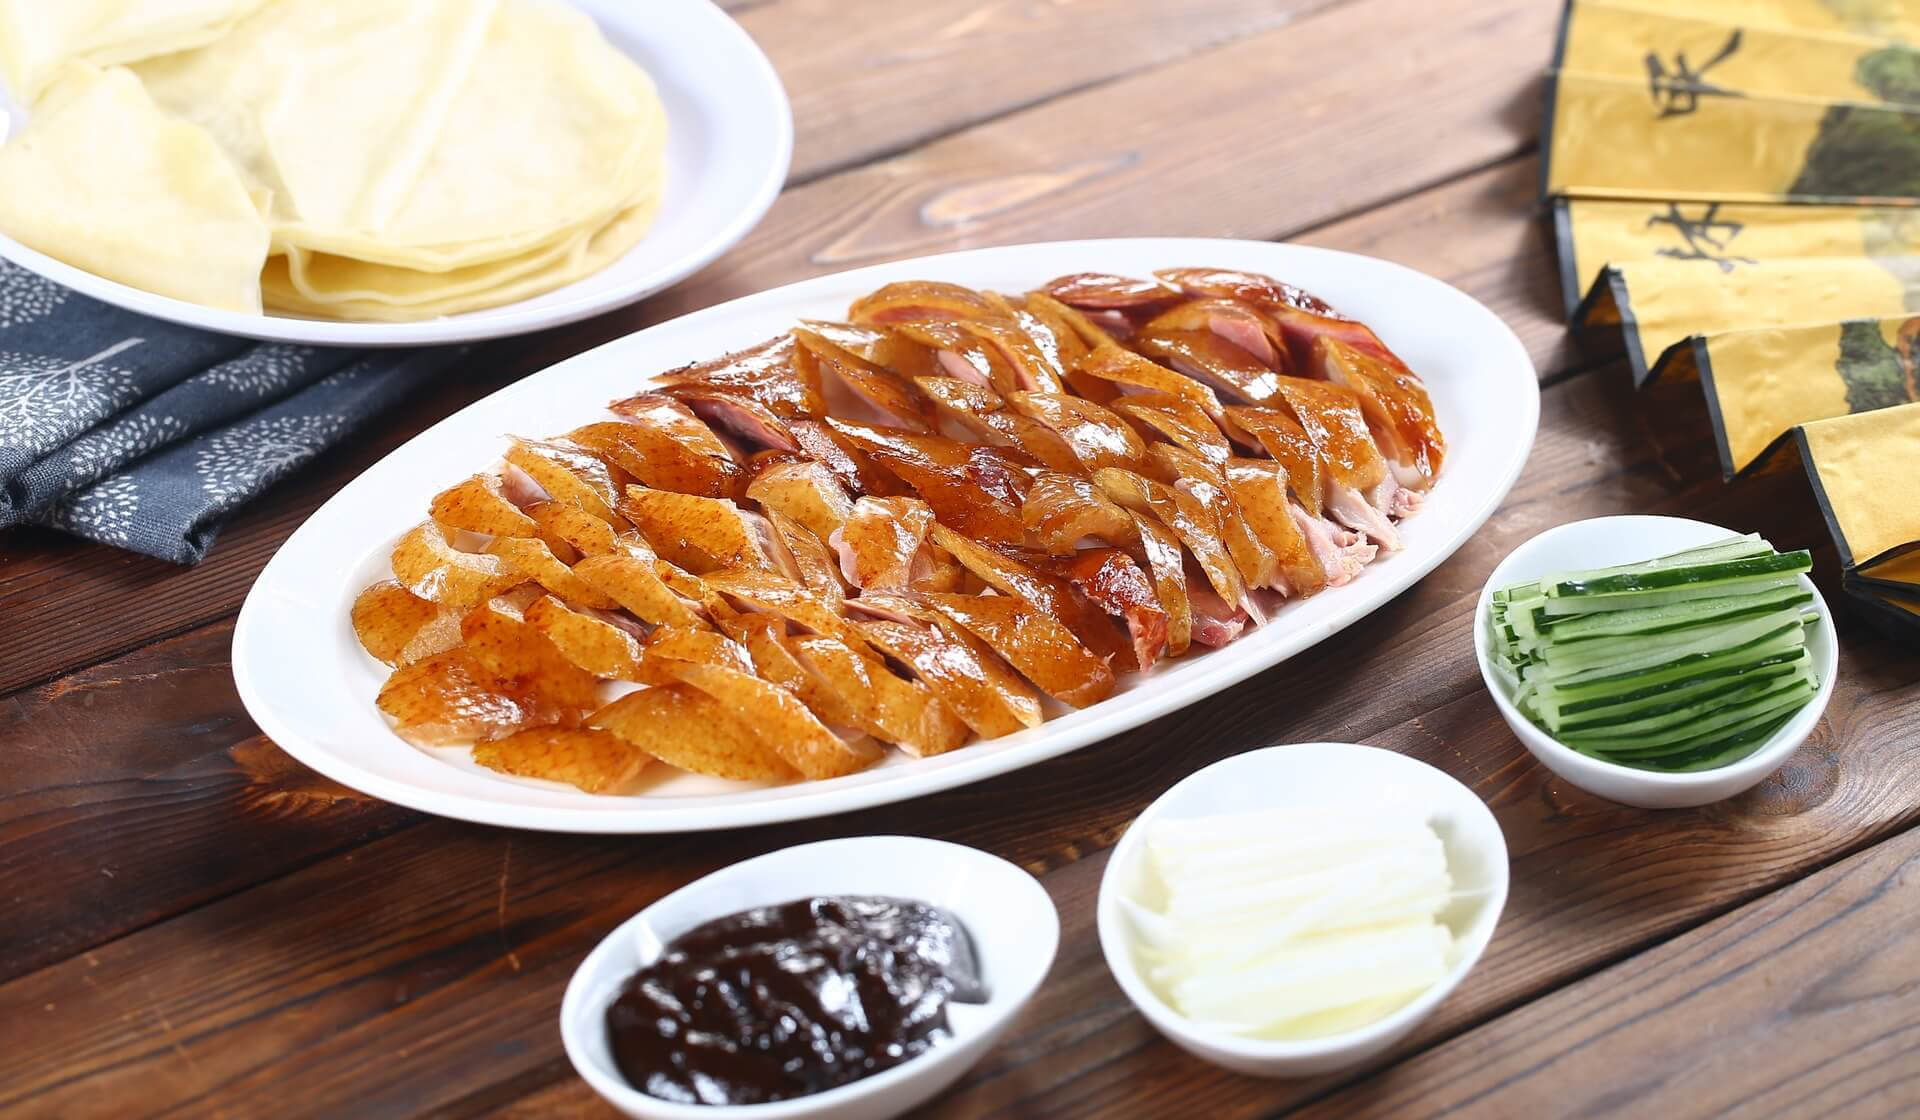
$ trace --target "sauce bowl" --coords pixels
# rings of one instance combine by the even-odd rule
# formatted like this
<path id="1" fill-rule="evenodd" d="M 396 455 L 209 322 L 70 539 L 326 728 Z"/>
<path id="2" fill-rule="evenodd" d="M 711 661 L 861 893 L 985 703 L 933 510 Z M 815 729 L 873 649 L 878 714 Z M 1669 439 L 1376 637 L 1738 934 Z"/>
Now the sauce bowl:
<path id="1" fill-rule="evenodd" d="M 1490 940 L 1508 894 L 1509 868 L 1505 839 L 1492 813 L 1473 791 L 1437 768 L 1388 750 L 1349 744 L 1315 743 L 1269 747 L 1229 758 L 1198 771 L 1171 787 L 1135 819 L 1114 851 L 1099 888 L 1096 925 L 1106 962 L 1123 991 L 1147 1020 L 1169 1040 L 1198 1057 L 1237 1072 L 1262 1077 L 1300 1077 L 1322 1074 L 1366 1062 L 1400 1041 L 1451 992 L 1474 966 Z M 1442 839 L 1457 898 L 1438 916 L 1454 935 L 1447 974 L 1403 1007 L 1368 1025 L 1319 1038 L 1276 1040 L 1243 1037 L 1193 1022 L 1170 1005 L 1145 980 L 1138 951 L 1140 938 L 1125 902 L 1139 896 L 1147 875 L 1146 827 L 1153 821 L 1323 805 L 1332 797 L 1407 798 L 1435 806 L 1430 821 Z"/>
<path id="2" fill-rule="evenodd" d="M 1619 803 L 1649 809 L 1694 807 L 1729 798 L 1759 783 L 1780 766 L 1809 735 L 1831 698 L 1838 666 L 1838 651 L 1830 608 L 1805 574 L 1798 579 L 1810 594 L 1820 622 L 1809 631 L 1806 645 L 1820 679 L 1817 692 L 1790 720 L 1749 755 L 1711 770 L 1672 773 L 1644 770 L 1585 755 L 1560 742 L 1516 708 L 1492 663 L 1490 604 L 1495 590 L 1558 572 L 1610 566 L 1653 558 L 1738 535 L 1734 530 L 1690 519 L 1643 514 L 1586 519 L 1546 530 L 1520 545 L 1494 570 L 1479 598 L 1474 623 L 1475 650 L 1482 678 L 1502 717 L 1531 754 L 1555 774 L 1583 790 Z"/>
<path id="3" fill-rule="evenodd" d="M 792 847 L 734 864 L 667 895 L 615 929 L 583 960 L 566 989 L 561 1010 L 561 1033 L 570 1063 L 602 1098 L 627 1116 L 649 1120 L 795 1120 L 818 1117 L 871 1120 L 894 1116 L 921 1104 L 957 1080 L 1003 1036 L 1048 973 L 1059 942 L 1059 918 L 1050 897 L 1031 875 L 1009 862 L 969 847 L 920 837 L 878 836 L 831 840 Z M 892 896 L 922 901 L 949 910 L 970 934 L 990 997 L 984 1004 L 949 1004 L 952 1038 L 895 1067 L 818 1094 L 773 1103 L 733 1106 L 676 1103 L 651 1096 L 632 1086 L 613 1064 L 605 1013 L 627 979 L 659 956 L 667 942 L 697 925 L 744 910 L 810 896 L 851 894 Z"/>

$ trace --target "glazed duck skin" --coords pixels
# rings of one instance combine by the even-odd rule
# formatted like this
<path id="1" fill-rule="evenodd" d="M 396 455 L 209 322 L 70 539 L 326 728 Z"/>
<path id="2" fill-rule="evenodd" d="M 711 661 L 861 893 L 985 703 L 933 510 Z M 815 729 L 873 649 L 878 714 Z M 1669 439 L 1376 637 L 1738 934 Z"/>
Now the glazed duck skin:
<path id="1" fill-rule="evenodd" d="M 1140 278 L 1077 272 L 1014 296 L 931 280 L 892 283 L 851 304 L 844 320 L 809 320 L 766 342 L 666 371 L 573 431 L 551 438 L 512 437 L 495 467 L 450 482 L 390 554 L 392 574 L 354 600 L 354 632 L 388 675 L 376 703 L 401 737 L 425 748 L 470 747 L 479 765 L 611 796 L 674 769 L 751 782 L 833 780 L 898 754 L 925 758 L 1041 725 L 1049 711 L 1100 703 L 1132 674 L 1286 619 L 1284 601 L 1336 591 L 1393 547 L 1440 472 L 1447 451 L 1424 383 L 1369 328 L 1301 289 L 1259 274 L 1194 267 Z"/>

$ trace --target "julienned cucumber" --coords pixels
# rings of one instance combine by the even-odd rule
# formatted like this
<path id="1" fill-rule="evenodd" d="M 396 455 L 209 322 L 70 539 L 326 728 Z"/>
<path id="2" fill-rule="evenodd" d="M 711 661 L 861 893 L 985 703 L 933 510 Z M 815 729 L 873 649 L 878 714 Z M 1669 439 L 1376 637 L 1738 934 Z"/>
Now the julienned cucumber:
<path id="1" fill-rule="evenodd" d="M 1808 552 L 1778 553 L 1762 538 L 1749 534 L 1647 561 L 1598 570 L 1558 574 L 1493 592 L 1488 621 L 1495 667 L 1523 714 L 1573 749 L 1623 765 L 1671 771 L 1705 769 L 1727 764 L 1752 752 L 1819 690 L 1805 645 L 1806 629 L 1818 618 L 1799 576 L 1811 567 Z"/>

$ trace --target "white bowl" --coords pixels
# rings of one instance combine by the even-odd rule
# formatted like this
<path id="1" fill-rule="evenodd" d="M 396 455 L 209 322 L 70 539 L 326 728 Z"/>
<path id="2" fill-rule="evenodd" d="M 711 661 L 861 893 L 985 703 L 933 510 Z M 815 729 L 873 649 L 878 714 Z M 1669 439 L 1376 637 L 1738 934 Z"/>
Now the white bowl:
<path id="1" fill-rule="evenodd" d="M 1493 814 L 1470 789 L 1437 768 L 1388 750 L 1350 744 L 1314 743 L 1271 747 L 1224 759 L 1179 781 L 1138 816 L 1116 848 L 1098 889 L 1097 928 L 1106 962 L 1125 994 L 1156 1029 L 1181 1048 L 1210 1062 L 1244 1074 L 1267 1077 L 1302 1077 L 1330 1072 L 1368 1061 L 1401 1040 L 1461 982 L 1487 946 L 1508 895 L 1509 871 L 1506 843 Z M 1439 918 L 1454 933 L 1453 963 L 1443 980 L 1399 1010 L 1372 1024 L 1323 1038 L 1300 1040 L 1250 1039 L 1200 1027 L 1167 1004 L 1143 979 L 1137 956 L 1138 937 L 1120 899 L 1138 897 L 1146 874 L 1146 825 L 1157 818 L 1178 819 L 1297 806 L 1303 808 L 1325 805 L 1330 798 L 1394 798 L 1404 796 L 1439 806 L 1432 822 L 1443 839 L 1450 872 L 1461 895 Z"/>
<path id="2" fill-rule="evenodd" d="M 569 1060 L 596 1092 L 625 1115 L 648 1120 L 795 1120 L 816 1117 L 869 1120 L 895 1116 L 924 1102 L 958 1079 L 1003 1036 L 1047 975 L 1059 943 L 1059 920 L 1051 898 L 1031 875 L 1009 862 L 965 846 L 918 837 L 880 836 L 831 840 L 787 848 L 724 868 L 662 898 L 616 929 L 586 957 L 568 984 L 561 1010 L 561 1032 Z M 681 1104 L 652 1097 L 631 1086 L 612 1062 L 604 1013 L 631 974 L 659 957 L 665 943 L 698 924 L 751 908 L 814 895 L 883 895 L 920 900 L 950 911 L 969 932 L 990 998 L 983 1004 L 949 1004 L 952 1039 L 890 1070 L 811 1096 L 760 1105 L 722 1106 Z"/>
<path id="3" fill-rule="evenodd" d="M 1734 530 L 1691 519 L 1646 515 L 1625 515 L 1577 521 L 1542 532 L 1516 548 L 1493 572 L 1480 596 L 1475 615 L 1474 642 L 1481 675 L 1503 718 L 1530 752 L 1551 771 L 1578 787 L 1610 800 L 1646 809 L 1693 807 L 1729 798 L 1754 786 L 1778 768 L 1807 737 L 1829 703 L 1837 670 L 1838 649 L 1829 608 L 1811 581 L 1803 574 L 1799 583 L 1811 594 L 1820 622 L 1809 633 L 1807 645 L 1820 680 L 1816 696 L 1751 755 L 1722 767 L 1698 772 L 1666 773 L 1643 770 L 1590 757 L 1562 744 L 1516 709 L 1491 662 L 1490 602 L 1493 591 L 1555 572 L 1605 567 L 1648 559 L 1737 535 Z"/>
<path id="4" fill-rule="evenodd" d="M 520 334 L 565 324 L 633 303 L 701 269 L 745 236 L 768 210 L 787 178 L 793 140 L 791 108 L 780 79 L 752 37 L 709 0 L 567 0 L 595 19 L 609 42 L 641 65 L 654 80 L 669 117 L 666 192 L 654 224 L 640 242 L 608 266 L 559 289 L 506 305 L 423 321 L 392 323 L 309 319 L 278 312 L 261 314 L 211 308 L 139 289 L 81 270 L 0 235 L 0 257 L 87 296 L 159 319 L 236 336 L 319 345 L 386 347 L 464 342 Z M 0 88 L 0 141 L 25 125 L 28 111 Z"/>

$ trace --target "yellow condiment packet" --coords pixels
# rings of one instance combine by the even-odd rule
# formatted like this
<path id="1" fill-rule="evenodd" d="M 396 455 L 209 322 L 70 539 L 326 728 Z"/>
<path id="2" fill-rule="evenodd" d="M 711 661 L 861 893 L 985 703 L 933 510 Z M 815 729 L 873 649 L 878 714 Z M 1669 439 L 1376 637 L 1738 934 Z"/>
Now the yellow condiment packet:
<path id="1" fill-rule="evenodd" d="M 1573 0 L 1563 24 L 1554 66 L 1560 70 L 1641 83 L 1655 101 L 1666 98 L 1663 108 L 1678 110 L 1677 95 L 1693 91 L 1702 96 L 1757 95 L 1912 104 L 1916 94 L 1915 50 L 1882 38 L 1839 32 L 1823 32 L 1756 25 L 1743 16 L 1730 14 L 1721 18 L 1690 13 L 1687 5 L 1650 8 L 1625 0 Z"/>
<path id="2" fill-rule="evenodd" d="M 1906 258 L 1915 267 L 1894 271 L 1866 258 L 1819 258 L 1759 260 L 1733 271 L 1723 271 L 1711 261 L 1657 258 L 1608 264 L 1575 316 L 1585 326 L 1620 325 L 1636 384 L 1644 384 L 1689 336 L 1748 329 L 1901 315 L 1920 302 L 1920 258 Z"/>
<path id="3" fill-rule="evenodd" d="M 1639 81 L 1564 71 L 1552 75 L 1547 116 L 1545 194 L 1556 195 L 1765 202 L 1770 201 L 1920 203 L 1920 111 L 1858 101 L 1737 94 L 1696 76 L 1678 79 L 1648 75 Z"/>
<path id="4" fill-rule="evenodd" d="M 1786 327 L 1753 329 L 1693 337 L 1655 376 L 1677 380 L 1697 377 L 1706 399 L 1725 476 L 1730 478 L 1754 465 L 1796 425 L 1890 407 L 1920 399 L 1920 379 L 1915 376 L 1920 357 L 1920 317 L 1900 317 Z"/>
<path id="5" fill-rule="evenodd" d="M 1903 289 L 1915 285 L 1908 275 L 1920 262 L 1920 208 L 1877 206 L 1836 206 L 1597 199 L 1557 199 L 1553 209 L 1563 289 L 1571 317 L 1604 265 L 1637 260 L 1701 261 L 1729 275 L 1763 261 L 1794 258 L 1858 258 L 1869 260 L 1900 280 Z"/>
<path id="6" fill-rule="evenodd" d="M 1740 25 L 1818 33 L 1847 33 L 1885 38 L 1920 39 L 1920 0 L 1610 0 L 1617 4 Z"/>
<path id="7" fill-rule="evenodd" d="M 1869 412 L 1820 420 L 1800 426 L 1798 441 L 1820 505 L 1839 548 L 1841 562 L 1850 570 L 1863 570 L 1920 547 L 1920 501 L 1915 500 L 1912 478 L 1913 465 L 1920 464 L 1920 403 L 1910 403 Z"/>

